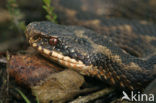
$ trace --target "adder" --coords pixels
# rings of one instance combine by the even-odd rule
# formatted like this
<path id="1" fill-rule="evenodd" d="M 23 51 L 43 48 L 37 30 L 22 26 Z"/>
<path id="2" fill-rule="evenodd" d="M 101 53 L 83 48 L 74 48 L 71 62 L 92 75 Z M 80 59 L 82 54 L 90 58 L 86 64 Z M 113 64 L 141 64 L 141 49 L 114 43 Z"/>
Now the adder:
<path id="1" fill-rule="evenodd" d="M 66 1 L 58 0 L 52 3 L 59 17 L 60 23 L 65 24 L 76 25 L 80 26 L 70 26 L 60 25 L 49 22 L 34 22 L 29 24 L 26 29 L 26 36 L 31 46 L 33 47 L 43 55 L 53 61 L 59 64 L 68 68 L 73 69 L 84 75 L 96 77 L 112 85 L 121 87 L 122 88 L 127 88 L 131 90 L 135 90 L 143 88 L 156 77 L 156 25 L 153 23 L 147 21 L 133 20 L 133 18 L 129 19 L 120 17 L 116 17 L 109 15 L 104 15 L 109 13 L 105 11 L 97 12 L 101 10 L 101 9 L 97 9 L 100 1 L 95 1 L 89 2 L 84 0 L 80 0 L 74 1 L 68 0 Z M 109 7 L 109 9 L 102 9 L 103 10 L 111 10 L 109 6 L 103 6 L 105 7 Z M 101 5 L 105 5 L 102 2 Z M 83 25 L 85 27 L 79 27 Z M 106 3 L 111 3 L 110 1 Z M 94 3 L 95 5 L 90 4 Z M 108 0 L 104 0 L 103 2 Z M 70 5 L 67 4 L 70 3 Z"/>
<path id="2" fill-rule="evenodd" d="M 36 22 L 30 23 L 27 27 L 26 31 L 26 35 L 31 46 L 41 53 L 41 54 L 55 62 L 59 64 L 68 68 L 73 69 L 84 75 L 93 76 L 94 76 L 104 81 L 107 81 L 109 84 L 119 86 L 123 88 L 136 89 L 142 88 L 143 87 L 155 78 L 156 74 L 155 70 L 156 60 L 156 56 L 152 56 L 147 58 L 149 59 L 143 58 L 135 57 L 119 47 L 115 45 L 110 41 L 112 40 L 108 38 L 103 35 L 98 34 L 93 31 L 86 29 L 82 27 L 72 26 L 66 26 L 50 23 L 52 22 L 46 22 L 42 21 L 44 22 Z"/>

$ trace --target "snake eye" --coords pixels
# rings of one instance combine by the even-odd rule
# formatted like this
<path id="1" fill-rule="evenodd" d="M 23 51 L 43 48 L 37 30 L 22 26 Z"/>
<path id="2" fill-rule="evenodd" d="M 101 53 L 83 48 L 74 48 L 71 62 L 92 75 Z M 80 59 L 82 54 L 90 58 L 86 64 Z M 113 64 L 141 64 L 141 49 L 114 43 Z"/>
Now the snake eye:
<path id="1" fill-rule="evenodd" d="M 51 37 L 49 40 L 49 44 L 53 46 L 57 44 L 58 43 L 58 39 L 55 37 Z"/>

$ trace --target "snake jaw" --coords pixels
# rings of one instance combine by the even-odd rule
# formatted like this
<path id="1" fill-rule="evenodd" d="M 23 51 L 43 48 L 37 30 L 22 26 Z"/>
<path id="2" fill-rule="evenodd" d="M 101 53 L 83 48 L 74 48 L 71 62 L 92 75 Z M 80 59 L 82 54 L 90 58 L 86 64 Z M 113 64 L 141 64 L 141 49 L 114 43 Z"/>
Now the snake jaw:
<path id="1" fill-rule="evenodd" d="M 74 59 L 74 58 L 69 57 L 71 56 L 66 56 L 62 54 L 63 53 L 57 51 L 53 48 L 55 48 L 55 46 L 52 46 L 50 45 L 52 49 L 53 50 L 51 50 L 47 48 L 43 48 L 45 47 L 41 46 L 39 42 L 43 41 L 42 40 L 41 38 L 51 38 L 52 36 L 51 37 L 47 37 L 38 33 L 35 33 L 33 34 L 37 34 L 32 36 L 28 35 L 31 37 L 28 37 L 30 45 L 38 51 L 44 56 L 48 58 L 54 62 L 55 62 L 65 67 L 73 69 L 76 71 L 77 71 L 81 74 L 86 75 L 90 75 L 90 72 L 93 72 L 93 65 L 87 65 L 82 62 L 84 61 Z M 54 36 L 55 38 L 57 37 L 55 36 Z"/>
<path id="2" fill-rule="evenodd" d="M 54 62 L 55 62 L 65 67 L 73 69 L 81 73 L 82 74 L 89 75 L 88 73 L 90 72 L 87 72 L 93 68 L 93 67 L 92 65 L 88 66 L 86 65 L 81 61 L 80 60 L 78 61 L 68 56 L 64 56 L 63 54 L 58 52 L 54 50 L 52 50 L 52 51 L 46 48 L 44 48 L 36 43 L 32 43 L 31 41 L 32 48 L 33 47 L 39 51 L 43 56 L 47 57 Z"/>

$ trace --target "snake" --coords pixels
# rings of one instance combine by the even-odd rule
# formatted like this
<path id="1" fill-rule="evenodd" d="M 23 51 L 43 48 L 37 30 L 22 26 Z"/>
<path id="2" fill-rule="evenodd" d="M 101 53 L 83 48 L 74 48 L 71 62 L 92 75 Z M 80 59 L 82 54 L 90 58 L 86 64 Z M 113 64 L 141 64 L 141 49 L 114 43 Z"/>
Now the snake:
<path id="1" fill-rule="evenodd" d="M 149 54 L 146 58 L 143 56 L 140 57 L 132 54 L 135 54 L 125 50 L 118 45 L 115 44 L 109 36 L 107 36 L 108 33 L 113 34 L 118 33 L 112 30 L 112 32 L 105 31 L 101 34 L 87 28 L 81 26 L 65 25 L 55 24 L 51 22 L 45 21 L 41 21 L 39 22 L 33 22 L 28 25 L 25 32 L 27 39 L 31 46 L 36 49 L 39 53 L 52 61 L 58 64 L 67 68 L 72 69 L 80 73 L 80 74 L 92 77 L 95 77 L 115 87 L 119 87 L 124 89 L 135 90 L 144 88 L 150 82 L 155 79 L 156 75 L 156 54 L 150 55 Z M 132 26 L 135 27 L 139 22 L 131 22 Z M 152 27 L 156 27 L 154 24 L 147 24 L 148 28 Z M 155 40 L 156 36 L 152 35 L 153 38 L 148 41 Z M 149 46 L 149 50 L 152 51 L 152 50 Z M 103 33 L 106 32 L 106 35 Z M 144 32 L 146 33 L 146 29 Z"/>
<path id="2" fill-rule="evenodd" d="M 92 77 L 95 77 L 115 87 L 124 89 L 133 90 L 141 90 L 144 88 L 152 81 L 156 78 L 156 31 L 155 16 L 156 12 L 153 0 L 130 0 L 89 0 L 52 0 L 52 5 L 53 5 L 58 16 L 59 24 L 55 24 L 50 22 L 45 21 L 37 22 L 33 22 L 28 25 L 25 32 L 27 39 L 31 46 L 36 49 L 39 53 L 52 61 L 58 64 L 67 68 L 72 69 L 80 73 L 80 74 Z"/>

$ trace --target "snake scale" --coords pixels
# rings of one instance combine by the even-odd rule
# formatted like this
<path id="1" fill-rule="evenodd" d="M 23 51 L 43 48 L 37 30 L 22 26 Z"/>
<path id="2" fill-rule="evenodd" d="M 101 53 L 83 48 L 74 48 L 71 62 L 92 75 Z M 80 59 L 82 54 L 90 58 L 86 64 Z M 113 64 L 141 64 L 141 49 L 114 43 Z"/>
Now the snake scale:
<path id="1" fill-rule="evenodd" d="M 91 6 L 87 1 L 83 0 L 73 0 L 72 2 L 69 0 L 65 1 L 63 6 L 61 3 L 64 1 L 58 0 L 52 5 L 54 5 L 58 14 L 61 23 L 65 24 L 80 25 L 78 26 L 70 26 L 60 25 L 45 21 L 41 22 L 33 22 L 28 25 L 25 33 L 28 40 L 31 46 L 33 47 L 43 55 L 48 58 L 57 63 L 63 66 L 68 68 L 73 69 L 84 75 L 96 77 L 114 86 L 119 86 L 122 88 L 127 88 L 132 90 L 139 89 L 143 88 L 156 77 L 156 25 L 150 22 L 136 20 L 132 20 L 123 18 L 115 17 L 108 17 L 104 15 L 99 16 L 96 11 L 95 6 Z M 69 2 L 74 4 L 70 7 L 68 4 Z M 87 2 L 87 6 L 84 6 L 85 2 Z M 92 7 L 91 10 L 86 7 Z M 74 6 L 76 4 L 79 6 Z"/>

